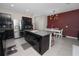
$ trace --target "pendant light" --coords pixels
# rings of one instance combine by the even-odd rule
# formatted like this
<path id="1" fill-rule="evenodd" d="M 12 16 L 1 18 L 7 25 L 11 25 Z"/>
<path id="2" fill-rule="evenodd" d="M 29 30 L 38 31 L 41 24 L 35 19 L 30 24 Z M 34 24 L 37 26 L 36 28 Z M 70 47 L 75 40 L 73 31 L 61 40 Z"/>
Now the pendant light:
<path id="1" fill-rule="evenodd" d="M 52 12 L 51 10 L 50 19 L 51 20 L 56 20 L 58 15 L 56 13 L 55 15 L 55 10 L 53 10 Z"/>

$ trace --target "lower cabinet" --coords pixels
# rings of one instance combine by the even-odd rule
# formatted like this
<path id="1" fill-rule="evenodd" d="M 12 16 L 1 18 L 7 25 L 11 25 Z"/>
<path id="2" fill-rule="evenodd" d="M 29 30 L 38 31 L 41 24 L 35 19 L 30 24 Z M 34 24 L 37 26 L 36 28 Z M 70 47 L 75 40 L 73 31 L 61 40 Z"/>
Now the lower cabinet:
<path id="1" fill-rule="evenodd" d="M 6 37 L 6 39 L 14 38 L 14 30 L 7 30 L 5 31 Z"/>
<path id="2" fill-rule="evenodd" d="M 20 37 L 24 37 L 24 35 L 23 31 L 20 31 Z"/>
<path id="3" fill-rule="evenodd" d="M 29 44 L 30 42 L 30 46 L 31 44 L 33 48 L 37 50 L 36 51 L 40 52 L 38 51 L 40 51 L 39 46 L 40 42 L 38 42 L 36 37 L 34 36 L 31 35 L 33 34 L 29 35 L 31 34 L 27 34 L 25 35 L 25 39 Z"/>
<path id="4" fill-rule="evenodd" d="M 26 31 L 24 36 L 26 41 L 31 44 L 34 49 L 42 55 L 43 54 L 49 49 L 49 35 L 44 36 L 40 36 L 33 33 L 27 32 Z"/>
<path id="5" fill-rule="evenodd" d="M 0 56 L 3 56 L 4 54 L 2 43 L 2 40 L 0 38 Z"/>
<path id="6" fill-rule="evenodd" d="M 0 56 L 5 56 L 6 52 L 6 39 L 9 39 L 14 37 L 13 32 L 13 30 L 5 30 L 7 31 L 0 32 Z"/>
<path id="7" fill-rule="evenodd" d="M 0 56 L 4 56 L 5 55 L 6 47 L 6 42 L 5 37 L 5 33 L 0 33 Z"/>

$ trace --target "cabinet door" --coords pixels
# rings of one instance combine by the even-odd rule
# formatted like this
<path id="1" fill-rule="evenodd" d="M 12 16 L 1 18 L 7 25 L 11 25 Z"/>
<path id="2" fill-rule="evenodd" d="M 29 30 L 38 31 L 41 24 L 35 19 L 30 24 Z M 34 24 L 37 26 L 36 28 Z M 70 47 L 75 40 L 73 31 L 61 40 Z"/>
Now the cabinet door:
<path id="1" fill-rule="evenodd" d="M 35 34 L 26 32 L 25 35 L 25 40 L 30 43 L 33 48 L 38 52 L 40 52 L 39 47 L 40 40 L 39 42 L 40 38 L 38 38 Z"/>
<path id="2" fill-rule="evenodd" d="M 2 46 L 1 35 L 0 36 L 0 57 L 2 53 Z"/>
<path id="3" fill-rule="evenodd" d="M 43 37 L 42 38 L 40 46 L 40 51 L 41 49 L 40 54 L 44 54 L 49 48 L 49 37 L 51 36 L 48 35 Z"/>
<path id="4" fill-rule="evenodd" d="M 4 55 L 3 50 L 2 41 L 0 37 L 0 56 L 3 56 Z"/>
<path id="5" fill-rule="evenodd" d="M 14 31 L 12 30 L 6 30 L 6 34 L 5 32 L 6 36 L 6 39 L 14 38 Z"/>
<path id="6" fill-rule="evenodd" d="M 0 13 L 0 28 L 2 24 L 2 18 Z"/>
<path id="7" fill-rule="evenodd" d="M 6 25 L 6 14 L 2 13 L 1 16 L 2 21 L 2 25 Z"/>
<path id="8" fill-rule="evenodd" d="M 5 52 L 4 50 L 6 47 L 7 46 L 3 45 L 3 39 L 4 41 L 3 35 L 4 34 L 0 34 L 0 56 L 4 56 Z M 4 42 L 4 43 L 5 43 L 6 42 Z"/>
<path id="9" fill-rule="evenodd" d="M 5 23 L 5 18 L 0 12 L 0 24 L 2 27 Z"/>
<path id="10" fill-rule="evenodd" d="M 36 51 L 40 53 L 40 49 L 39 46 L 40 42 L 40 38 L 36 38 L 36 37 L 33 39 L 35 44 L 33 47 Z"/>

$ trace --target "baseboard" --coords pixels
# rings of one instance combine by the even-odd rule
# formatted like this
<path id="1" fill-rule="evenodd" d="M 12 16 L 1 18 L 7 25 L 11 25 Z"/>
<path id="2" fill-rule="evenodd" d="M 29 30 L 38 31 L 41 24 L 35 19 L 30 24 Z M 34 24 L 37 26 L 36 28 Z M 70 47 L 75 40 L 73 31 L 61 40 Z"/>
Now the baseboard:
<path id="1" fill-rule="evenodd" d="M 67 38 L 78 39 L 77 37 L 67 36 L 66 35 Z"/>

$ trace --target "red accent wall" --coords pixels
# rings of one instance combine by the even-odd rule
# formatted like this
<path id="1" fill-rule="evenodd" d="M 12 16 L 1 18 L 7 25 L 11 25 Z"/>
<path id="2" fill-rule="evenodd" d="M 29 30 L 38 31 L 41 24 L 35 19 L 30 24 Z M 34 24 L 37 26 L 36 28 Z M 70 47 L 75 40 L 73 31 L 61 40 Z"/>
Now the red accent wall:
<path id="1" fill-rule="evenodd" d="M 58 18 L 55 20 L 54 21 L 52 17 L 52 20 L 50 20 L 50 16 L 48 16 L 48 26 L 46 27 L 50 28 L 55 27 L 59 28 L 63 28 L 64 29 L 64 33 L 63 31 L 64 35 L 69 36 L 76 37 L 79 30 L 79 9 L 77 10 L 75 10 L 63 13 L 58 14 L 58 16 L 55 16 Z M 65 27 L 68 26 L 68 28 Z"/>

